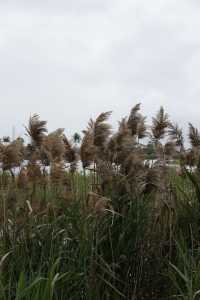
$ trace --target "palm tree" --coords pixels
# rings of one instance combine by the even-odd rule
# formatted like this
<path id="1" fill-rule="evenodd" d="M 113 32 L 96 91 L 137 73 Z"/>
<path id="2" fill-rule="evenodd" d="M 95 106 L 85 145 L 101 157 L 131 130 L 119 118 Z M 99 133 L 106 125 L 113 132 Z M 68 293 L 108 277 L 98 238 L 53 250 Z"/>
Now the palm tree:
<path id="1" fill-rule="evenodd" d="M 81 142 L 81 136 L 76 132 L 75 132 L 72 138 L 73 142 L 77 145 L 78 144 Z"/>

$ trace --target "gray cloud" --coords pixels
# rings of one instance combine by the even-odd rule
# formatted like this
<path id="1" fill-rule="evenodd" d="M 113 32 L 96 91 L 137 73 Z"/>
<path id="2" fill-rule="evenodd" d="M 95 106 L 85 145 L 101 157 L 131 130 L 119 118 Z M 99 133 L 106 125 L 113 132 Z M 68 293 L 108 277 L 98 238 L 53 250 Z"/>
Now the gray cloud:
<path id="1" fill-rule="evenodd" d="M 110 4 L 110 0 L 105 1 L 97 0 L 93 1 L 93 0 L 78 0 L 73 1 L 67 0 L 57 0 L 59 1 L 51 0 L 41 0 L 43 1 L 37 0 L 33 1 L 31 0 L 27 1 L 27 0 L 9 0 L 4 3 L 1 4 L 2 8 L 6 10 L 7 9 L 21 11 L 31 10 L 35 12 L 40 12 L 49 13 L 53 12 L 54 14 L 60 12 L 62 13 L 67 12 L 82 12 L 87 13 L 91 11 L 101 10 L 105 10 L 109 5 Z"/>
<path id="2" fill-rule="evenodd" d="M 26 122 L 31 112 L 39 112 L 43 118 L 48 119 L 50 130 L 60 127 L 65 127 L 68 134 L 79 131 L 85 127 L 88 119 L 102 111 L 109 110 L 115 110 L 111 121 L 116 125 L 116 120 L 127 114 L 132 106 L 139 101 L 143 102 L 144 113 L 151 115 L 157 111 L 160 105 L 164 105 L 172 117 L 185 127 L 189 121 L 200 127 L 199 120 L 200 96 L 199 79 L 200 75 L 199 32 L 200 20 L 198 14 L 200 2 L 181 0 L 176 1 L 170 0 L 153 1 L 135 0 L 118 1 L 116 0 L 38 1 L 13 0 L 0 3 L 0 100 L 1 107 L 0 116 L 0 135 L 11 134 L 11 128 L 15 125 L 17 133 L 23 133 L 22 124 Z"/>

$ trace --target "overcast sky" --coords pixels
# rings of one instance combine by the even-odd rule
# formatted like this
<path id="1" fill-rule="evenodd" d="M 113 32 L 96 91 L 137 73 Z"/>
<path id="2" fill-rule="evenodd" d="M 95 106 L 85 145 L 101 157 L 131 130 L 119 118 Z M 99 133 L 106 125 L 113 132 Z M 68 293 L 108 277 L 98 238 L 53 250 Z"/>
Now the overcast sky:
<path id="1" fill-rule="evenodd" d="M 103 111 L 113 110 L 111 121 L 113 125 L 130 111 L 131 107 L 138 102 L 142 103 L 144 113 L 151 117 L 158 109 L 160 105 L 164 105 L 171 117 L 185 127 L 189 120 L 200 128 L 200 0 L 54 0 L 0 0 L 0 135 L 11 135 L 13 125 L 16 129 L 16 135 L 24 133 L 23 124 L 27 123 L 30 114 L 39 113 L 43 119 L 48 120 L 49 131 L 64 126 L 68 135 L 76 131 L 80 131 L 86 127 L 88 119 Z"/>

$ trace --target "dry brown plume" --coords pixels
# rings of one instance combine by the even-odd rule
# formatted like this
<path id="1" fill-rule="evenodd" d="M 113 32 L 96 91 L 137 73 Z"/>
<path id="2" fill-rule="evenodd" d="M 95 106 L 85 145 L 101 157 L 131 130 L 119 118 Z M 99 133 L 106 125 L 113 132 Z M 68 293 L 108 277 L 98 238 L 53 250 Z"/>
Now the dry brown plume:
<path id="1" fill-rule="evenodd" d="M 93 192 L 89 192 L 87 198 L 87 206 L 90 212 L 94 213 L 98 215 L 101 215 L 105 213 L 107 209 L 108 210 L 112 210 L 113 212 L 113 208 L 111 204 L 111 200 L 109 198 L 105 197 L 102 196 L 98 194 Z"/>
<path id="2" fill-rule="evenodd" d="M 142 139 L 146 137 L 147 135 L 147 130 L 146 121 L 146 117 L 141 116 L 138 123 L 137 132 L 138 139 Z"/>
<path id="3" fill-rule="evenodd" d="M 126 191 L 130 193 L 134 192 L 138 194 L 142 192 L 143 191 L 145 187 L 145 183 L 146 171 L 144 164 L 144 157 L 142 151 L 138 149 L 135 149 L 124 161 L 122 165 L 122 171 L 126 177 L 127 181 L 129 185 L 129 190 Z"/>
<path id="4" fill-rule="evenodd" d="M 45 151 L 50 161 L 56 161 L 58 162 L 62 160 L 64 156 L 65 150 L 65 145 L 63 139 L 64 139 L 64 135 L 63 133 L 64 129 L 60 128 L 55 131 L 44 137 L 43 142 L 44 151 Z"/>
<path id="5" fill-rule="evenodd" d="M 94 129 L 93 127 L 94 137 L 94 144 L 95 146 L 100 148 L 100 149 L 104 148 L 105 144 L 107 141 L 111 133 L 111 125 L 107 123 L 107 121 L 110 116 L 112 112 L 110 111 L 108 112 L 102 113 L 99 115 L 94 123 Z"/>
<path id="6" fill-rule="evenodd" d="M 25 127 L 27 133 L 31 139 L 31 143 L 35 146 L 40 146 L 42 143 L 44 136 L 47 131 L 46 125 L 47 123 L 47 121 L 40 120 L 40 116 L 38 114 L 34 114 L 34 115 L 30 117 L 28 127 Z"/>
<path id="7" fill-rule="evenodd" d="M 183 132 L 181 128 L 180 129 L 177 123 L 175 124 L 170 123 L 169 126 L 168 134 L 170 138 L 170 140 L 176 144 L 178 146 L 183 147 L 184 140 L 183 136 Z"/>
<path id="8" fill-rule="evenodd" d="M 160 109 L 157 114 L 152 120 L 152 131 L 153 139 L 157 141 L 163 138 L 166 132 L 166 130 L 170 123 L 169 120 L 168 114 L 166 114 L 163 107 L 160 107 Z"/>
<path id="9" fill-rule="evenodd" d="M 51 166 L 51 170 L 50 174 L 51 182 L 55 184 L 63 183 L 65 174 L 65 170 L 63 162 L 53 162 Z"/>
<path id="10" fill-rule="evenodd" d="M 119 123 L 119 127 L 118 132 L 111 137 L 107 145 L 107 155 L 109 160 L 117 164 L 121 164 L 128 155 L 132 152 L 135 147 L 136 143 L 135 138 L 131 135 L 131 131 L 129 127 L 128 126 L 126 118 L 123 118 Z"/>
<path id="11" fill-rule="evenodd" d="M 9 170 L 14 167 L 20 166 L 24 158 L 24 149 L 22 141 L 19 139 L 16 140 L 7 145 L 1 145 L 1 152 L 3 168 L 5 170 Z"/>
<path id="12" fill-rule="evenodd" d="M 139 103 L 137 104 L 133 107 L 129 116 L 128 121 L 127 123 L 132 135 L 137 135 L 138 128 L 138 124 L 140 120 L 141 115 L 140 114 L 139 112 L 141 104 Z"/>
<path id="13" fill-rule="evenodd" d="M 133 136 L 138 136 L 138 140 L 143 138 L 147 136 L 147 130 L 146 121 L 146 117 L 145 117 L 141 115 L 143 114 L 139 113 L 141 104 L 139 103 L 132 108 L 132 109 L 127 122 L 128 128 L 130 129 L 132 137 Z"/>
<path id="14" fill-rule="evenodd" d="M 31 161 L 33 162 L 29 162 L 29 164 L 27 166 L 27 174 L 28 180 L 32 183 L 38 183 L 40 182 L 42 178 L 42 174 L 41 170 L 40 165 L 39 165 L 35 162 Z"/>
<path id="15" fill-rule="evenodd" d="M 18 188 L 22 189 L 26 189 L 28 186 L 28 179 L 27 170 L 25 167 L 21 169 L 17 178 L 17 184 Z"/>
<path id="16" fill-rule="evenodd" d="M 64 136 L 63 140 L 65 148 L 65 150 L 64 157 L 66 162 L 70 163 L 70 169 L 73 171 L 75 171 L 78 158 L 78 155 L 77 150 L 67 138 L 68 137 Z"/>
<path id="17" fill-rule="evenodd" d="M 84 132 L 83 130 L 84 135 L 80 151 L 82 163 L 84 168 L 87 167 L 95 160 L 99 157 L 101 158 L 103 156 L 108 139 L 111 133 L 111 125 L 107 123 L 107 121 L 111 114 L 110 110 L 109 112 L 102 113 L 97 117 L 96 121 L 90 120 L 87 128 Z"/>
<path id="18" fill-rule="evenodd" d="M 84 135 L 81 146 L 80 150 L 80 154 L 83 167 L 84 168 L 89 167 L 92 162 L 94 161 L 95 157 L 95 153 L 94 138 L 93 133 L 91 129 L 87 129 L 86 131 L 83 131 Z"/>
<path id="19" fill-rule="evenodd" d="M 193 147 L 199 147 L 200 145 L 200 134 L 197 128 L 195 128 L 190 122 L 189 124 L 189 139 L 192 146 Z"/>

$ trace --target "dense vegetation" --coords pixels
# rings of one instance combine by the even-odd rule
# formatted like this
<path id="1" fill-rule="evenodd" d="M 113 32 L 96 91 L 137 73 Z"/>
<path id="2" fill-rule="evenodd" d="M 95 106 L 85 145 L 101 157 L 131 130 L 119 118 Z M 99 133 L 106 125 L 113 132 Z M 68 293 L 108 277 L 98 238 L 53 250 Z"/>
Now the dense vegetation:
<path id="1" fill-rule="evenodd" d="M 48 134 L 46 121 L 42 121 L 38 115 L 32 115 L 25 130 L 31 141 L 26 145 L 22 138 L 11 141 L 7 138 L 2 138 L 0 145 L 1 172 L 0 179 L 0 300 L 21 299 L 33 300 L 68 299 L 126 299 L 130 300 L 155 299 L 200 299 L 200 133 L 189 123 L 189 133 L 190 149 L 185 148 L 182 130 L 176 124 L 172 123 L 162 106 L 150 125 L 146 125 L 146 118 L 140 113 L 140 103 L 131 110 L 129 117 L 120 120 L 118 131 L 113 133 L 108 122 L 110 112 L 100 114 L 95 121 L 90 120 L 82 138 L 76 133 L 70 141 L 64 134 L 64 130 L 60 129 Z M 82 170 L 77 166 L 81 162 Z"/>

